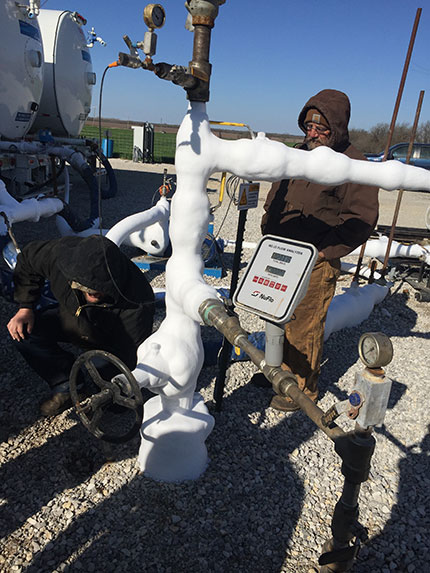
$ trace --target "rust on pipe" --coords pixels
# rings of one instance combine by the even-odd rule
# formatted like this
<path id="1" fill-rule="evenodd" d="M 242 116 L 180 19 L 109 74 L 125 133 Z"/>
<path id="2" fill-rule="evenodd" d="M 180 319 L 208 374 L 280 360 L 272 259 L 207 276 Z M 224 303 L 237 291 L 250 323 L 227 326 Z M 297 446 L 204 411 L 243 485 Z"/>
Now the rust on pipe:
<path id="1" fill-rule="evenodd" d="M 392 243 L 397 222 L 404 190 L 400 188 L 398 195 L 394 212 L 386 251 L 381 273 L 384 277 L 387 267 Z M 406 164 L 409 164 L 412 153 L 419 119 L 424 95 L 424 90 L 421 90 L 417 106 L 413 127 L 411 133 L 406 160 Z"/>

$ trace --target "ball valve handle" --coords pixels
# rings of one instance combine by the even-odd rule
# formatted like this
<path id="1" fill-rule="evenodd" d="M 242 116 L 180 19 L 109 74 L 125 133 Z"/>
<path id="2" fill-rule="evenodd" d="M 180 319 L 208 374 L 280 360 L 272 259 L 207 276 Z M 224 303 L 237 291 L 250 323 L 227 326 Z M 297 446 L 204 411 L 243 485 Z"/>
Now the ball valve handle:
<path id="1" fill-rule="evenodd" d="M 141 426 L 143 418 L 143 400 L 140 388 L 131 372 L 121 360 L 109 352 L 98 350 L 91 350 L 80 355 L 73 365 L 70 376 L 70 393 L 75 410 L 81 422 L 95 437 L 111 443 L 123 443 L 134 437 L 138 432 Z M 118 406 L 124 408 L 124 414 L 128 410 L 133 410 L 135 417 L 134 422 L 131 428 L 128 420 L 124 422 L 125 430 L 121 427 L 120 432 L 109 432 L 104 429 L 104 425 L 109 425 L 109 411 L 112 411 L 112 406 Z M 77 386 L 79 372 L 85 368 L 92 381 L 101 391 L 84 399 L 80 398 Z M 95 364 L 100 358 L 114 365 L 120 372 L 122 376 L 116 376 L 109 380 L 104 380 Z"/>

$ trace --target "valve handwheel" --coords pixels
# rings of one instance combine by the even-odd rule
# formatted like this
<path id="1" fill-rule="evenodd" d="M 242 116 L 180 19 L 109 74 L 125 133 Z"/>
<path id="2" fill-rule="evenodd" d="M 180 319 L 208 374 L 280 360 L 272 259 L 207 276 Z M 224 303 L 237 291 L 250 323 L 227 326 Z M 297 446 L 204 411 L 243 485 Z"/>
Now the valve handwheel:
<path id="1" fill-rule="evenodd" d="M 70 393 L 75 410 L 84 426 L 96 437 L 111 443 L 124 443 L 136 435 L 141 426 L 143 418 L 143 400 L 140 388 L 128 367 L 116 356 L 108 352 L 100 350 L 91 350 L 80 355 L 75 362 L 70 373 Z M 112 405 L 119 406 L 128 410 L 134 410 L 135 420 L 133 426 L 124 432 L 118 434 L 105 432 L 100 426 L 103 417 Z M 96 386 L 100 388 L 100 392 L 81 400 L 78 393 L 77 385 L 78 375 L 81 368 L 85 368 Z M 109 380 L 104 380 L 94 363 L 99 358 L 111 363 L 119 370 L 123 377 L 116 376 Z"/>

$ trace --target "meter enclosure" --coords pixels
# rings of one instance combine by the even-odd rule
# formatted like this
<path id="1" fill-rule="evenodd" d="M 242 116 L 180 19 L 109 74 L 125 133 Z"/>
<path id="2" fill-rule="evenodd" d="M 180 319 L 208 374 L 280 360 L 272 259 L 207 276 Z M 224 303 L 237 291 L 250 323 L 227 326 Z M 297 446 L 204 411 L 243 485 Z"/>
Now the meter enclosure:
<path id="1" fill-rule="evenodd" d="M 278 324 L 284 324 L 289 321 L 295 309 L 305 294 L 308 286 L 311 272 L 318 255 L 317 249 L 311 244 L 266 234 L 259 242 L 233 297 L 233 301 L 236 306 L 259 316 L 265 320 Z"/>

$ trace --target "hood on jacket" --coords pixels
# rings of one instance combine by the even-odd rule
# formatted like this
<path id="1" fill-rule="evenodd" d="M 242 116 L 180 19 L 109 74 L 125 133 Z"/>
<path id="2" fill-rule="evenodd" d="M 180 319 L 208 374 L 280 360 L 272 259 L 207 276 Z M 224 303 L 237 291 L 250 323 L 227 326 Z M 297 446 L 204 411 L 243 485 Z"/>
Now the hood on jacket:
<path id="1" fill-rule="evenodd" d="M 121 297 L 118 288 L 122 292 L 128 281 L 129 270 L 126 256 L 122 253 L 117 245 L 105 237 L 98 235 L 92 235 L 88 237 L 65 237 L 59 241 L 56 247 L 58 251 L 57 263 L 60 270 L 69 282 L 75 281 L 88 288 L 104 293 L 116 301 Z"/>
<path id="2" fill-rule="evenodd" d="M 304 122 L 308 109 L 316 108 L 327 120 L 330 126 L 331 132 L 328 142 L 328 146 L 337 151 L 343 151 L 349 144 L 349 140 L 348 125 L 350 117 L 350 102 L 348 97 L 345 93 L 335 90 L 329 89 L 325 89 L 310 98 L 301 111 L 298 118 L 298 124 L 301 130 L 306 133 Z"/>

